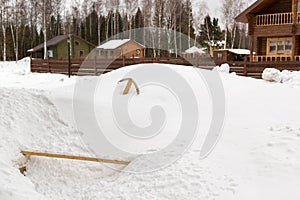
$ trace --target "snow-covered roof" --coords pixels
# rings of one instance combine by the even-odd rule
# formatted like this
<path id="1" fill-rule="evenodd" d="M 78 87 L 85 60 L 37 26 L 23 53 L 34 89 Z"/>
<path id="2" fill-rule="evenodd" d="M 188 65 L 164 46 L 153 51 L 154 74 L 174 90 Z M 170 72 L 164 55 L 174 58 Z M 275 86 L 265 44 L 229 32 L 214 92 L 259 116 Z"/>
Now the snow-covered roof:
<path id="1" fill-rule="evenodd" d="M 185 49 L 185 53 L 190 54 L 197 53 L 201 54 L 205 54 L 207 52 L 203 51 L 207 48 L 199 48 L 195 46 L 194 46 L 190 48 L 186 50 Z"/>
<path id="2" fill-rule="evenodd" d="M 97 47 L 99 49 L 103 49 L 110 50 L 118 48 L 121 46 L 122 46 L 132 40 L 130 39 L 119 39 L 115 40 L 112 40 L 108 41 L 105 43 Z M 140 44 L 133 40 L 131 41 L 133 41 L 142 47 L 144 47 L 144 46 Z"/>
<path id="3" fill-rule="evenodd" d="M 246 49 L 221 49 L 218 51 L 228 51 L 235 54 L 246 55 L 250 55 L 250 50 Z"/>
<path id="4" fill-rule="evenodd" d="M 250 50 L 246 49 L 228 49 L 228 51 L 236 54 L 245 55 L 250 55 Z"/>

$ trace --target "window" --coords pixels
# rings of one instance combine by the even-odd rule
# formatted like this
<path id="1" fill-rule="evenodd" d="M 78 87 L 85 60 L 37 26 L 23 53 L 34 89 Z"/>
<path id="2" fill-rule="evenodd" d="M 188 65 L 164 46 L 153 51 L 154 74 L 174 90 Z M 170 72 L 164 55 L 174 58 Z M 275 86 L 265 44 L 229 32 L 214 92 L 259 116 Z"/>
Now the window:
<path id="1" fill-rule="evenodd" d="M 223 53 L 219 52 L 217 56 L 219 58 L 217 59 L 222 59 L 223 57 Z"/>
<path id="2" fill-rule="evenodd" d="M 292 41 L 290 40 L 286 40 L 285 48 L 285 52 L 290 54 L 291 52 L 292 54 Z"/>
<path id="3" fill-rule="evenodd" d="M 83 57 L 84 55 L 84 51 L 82 50 L 81 49 L 79 53 L 80 57 Z"/>
<path id="4" fill-rule="evenodd" d="M 79 46 L 80 44 L 80 42 L 79 41 L 75 41 L 75 46 Z"/>
<path id="5" fill-rule="evenodd" d="M 298 1 L 297 7 L 297 11 L 300 12 L 300 2 Z"/>
<path id="6" fill-rule="evenodd" d="M 292 39 L 290 38 L 268 38 L 267 53 L 268 54 L 291 54 L 292 52 Z"/>
<path id="7" fill-rule="evenodd" d="M 53 50 L 48 50 L 48 56 L 49 58 L 53 58 Z"/>
<path id="8" fill-rule="evenodd" d="M 277 53 L 281 54 L 285 52 L 284 45 L 285 47 L 284 43 L 285 42 L 281 40 L 277 42 Z"/>
<path id="9" fill-rule="evenodd" d="M 269 51 L 271 53 L 276 53 L 276 41 L 271 40 L 270 42 L 270 46 Z"/>

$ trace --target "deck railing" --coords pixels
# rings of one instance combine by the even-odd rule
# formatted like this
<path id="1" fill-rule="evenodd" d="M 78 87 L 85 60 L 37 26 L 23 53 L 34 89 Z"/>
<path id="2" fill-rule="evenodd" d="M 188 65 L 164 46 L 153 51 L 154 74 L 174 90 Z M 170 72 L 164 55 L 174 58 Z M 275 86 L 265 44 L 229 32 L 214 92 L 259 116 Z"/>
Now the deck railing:
<path id="1" fill-rule="evenodd" d="M 253 56 L 253 57 L 252 61 L 255 62 L 276 62 L 289 61 L 293 61 L 293 60 L 291 55 L 271 55 L 273 56 L 267 55 L 263 55 L 265 56 Z M 300 56 L 295 56 L 295 61 L 300 61 Z"/>
<path id="2" fill-rule="evenodd" d="M 281 13 L 271 14 L 257 15 L 256 18 L 256 25 L 259 26 L 266 26 L 277 25 L 288 24 L 292 24 L 293 22 L 293 13 L 291 12 L 287 12 L 289 13 Z M 298 13 L 298 24 L 300 21 L 300 16 Z"/>

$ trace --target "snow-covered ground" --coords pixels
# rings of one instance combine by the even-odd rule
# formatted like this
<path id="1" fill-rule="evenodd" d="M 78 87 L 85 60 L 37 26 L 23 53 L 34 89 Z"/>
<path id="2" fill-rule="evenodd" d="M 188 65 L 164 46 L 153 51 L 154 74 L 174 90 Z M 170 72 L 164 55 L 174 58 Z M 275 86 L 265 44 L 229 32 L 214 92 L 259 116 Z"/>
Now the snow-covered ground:
<path id="1" fill-rule="evenodd" d="M 24 162 L 24 157 L 20 154 L 20 150 L 31 150 L 80 155 L 89 155 L 74 122 L 72 98 L 77 78 L 73 76 L 69 79 L 63 75 L 28 73 L 29 63 L 24 60 L 17 63 L 0 63 L 0 72 L 0 200 L 37 199 L 177 199 L 199 199 L 242 200 L 265 199 L 280 200 L 285 199 L 298 200 L 300 196 L 300 139 L 299 105 L 300 91 L 296 81 L 291 84 L 272 83 L 267 81 L 241 77 L 225 73 L 220 74 L 222 79 L 226 96 L 226 119 L 221 139 L 212 153 L 204 160 L 199 160 L 199 152 L 203 139 L 203 134 L 209 126 L 211 114 L 210 99 L 203 83 L 195 76 L 195 69 L 183 66 L 160 65 L 160 67 L 171 68 L 181 74 L 188 82 L 195 92 L 200 112 L 200 128 L 193 144 L 179 160 L 169 166 L 150 173 L 135 174 L 127 173 L 127 169 L 138 167 L 136 163 L 147 165 L 147 158 L 142 155 L 130 158 L 132 162 L 127 168 L 120 166 L 118 172 L 106 166 L 99 164 L 74 161 L 32 157 L 28 162 L 26 176 L 21 175 L 17 167 Z M 151 87 L 141 89 L 142 93 L 135 102 L 135 107 L 131 107 L 131 117 L 137 124 L 149 124 L 149 102 L 161 103 L 172 116 L 177 113 L 170 108 L 176 108 L 168 94 Z M 99 101 L 99 118 L 104 124 L 103 128 L 113 131 L 110 139 L 118 138 L 118 130 L 109 118 L 111 114 L 109 93 Z M 117 87 L 124 87 L 116 82 L 122 79 L 125 73 L 142 65 L 129 67 L 104 75 L 102 80 L 107 89 L 103 94 Z M 159 138 L 159 142 L 124 146 L 132 151 L 136 150 L 142 152 L 161 148 L 174 136 L 168 131 Z M 166 124 L 167 131 L 175 127 L 170 127 Z M 176 117 L 169 119 L 177 121 Z M 121 145 L 117 139 L 116 144 Z"/>

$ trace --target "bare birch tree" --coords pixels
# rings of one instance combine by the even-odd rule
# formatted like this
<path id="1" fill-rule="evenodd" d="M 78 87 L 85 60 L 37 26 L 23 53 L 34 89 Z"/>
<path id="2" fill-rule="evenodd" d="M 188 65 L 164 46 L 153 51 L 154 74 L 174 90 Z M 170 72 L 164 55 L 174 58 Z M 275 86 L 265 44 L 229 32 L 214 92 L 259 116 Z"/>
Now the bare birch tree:
<path id="1" fill-rule="evenodd" d="M 7 14 L 7 9 L 6 4 L 7 6 L 7 0 L 0 0 L 0 19 L 2 31 L 3 37 L 3 60 L 6 61 L 6 55 L 7 47 L 6 49 L 7 42 L 6 37 L 7 39 L 6 35 L 7 21 L 8 12 Z"/>

